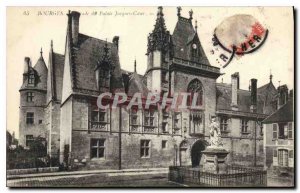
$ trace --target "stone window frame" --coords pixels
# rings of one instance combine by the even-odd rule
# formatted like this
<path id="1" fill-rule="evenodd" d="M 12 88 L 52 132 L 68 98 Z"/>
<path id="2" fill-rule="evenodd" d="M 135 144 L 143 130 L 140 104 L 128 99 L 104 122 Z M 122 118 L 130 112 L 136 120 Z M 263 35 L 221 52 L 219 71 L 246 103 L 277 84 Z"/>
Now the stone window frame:
<path id="1" fill-rule="evenodd" d="M 191 124 L 194 124 L 195 120 L 194 118 L 198 113 L 201 117 L 202 121 L 198 123 L 201 123 L 203 126 L 203 131 L 201 132 L 204 132 L 205 128 L 205 112 L 202 110 L 198 111 L 190 111 L 189 120 L 189 130 L 190 134 L 204 134 L 200 132 L 202 131 L 196 131 L 196 128 Z"/>
<path id="2" fill-rule="evenodd" d="M 152 128 L 156 127 L 155 123 L 155 119 L 157 115 L 157 113 L 156 115 L 157 111 L 153 109 L 148 109 L 150 110 L 144 110 L 143 117 L 143 126 L 146 127 L 154 127 Z M 147 119 L 147 123 L 146 121 Z"/>
<path id="3" fill-rule="evenodd" d="M 99 81 L 98 79 L 99 88 L 110 88 L 110 71 L 109 69 L 101 68 L 100 67 L 99 74 Z"/>
<path id="4" fill-rule="evenodd" d="M 198 98 L 196 104 L 198 106 L 200 106 L 204 108 L 204 87 L 202 83 L 199 79 L 196 78 L 192 80 L 188 83 L 187 89 L 187 93 L 188 93 L 192 94 L 188 96 L 187 99 L 186 103 L 187 107 L 190 107 L 192 105 L 193 101 L 194 93 L 198 93 Z"/>
<path id="5" fill-rule="evenodd" d="M 162 140 L 162 149 L 167 149 L 168 143 L 167 142 L 169 141 L 165 140 Z"/>
<path id="6" fill-rule="evenodd" d="M 244 134 L 250 134 L 249 127 L 249 120 L 247 119 L 243 119 L 243 117 L 240 121 L 241 133 Z"/>
<path id="7" fill-rule="evenodd" d="M 147 139 L 142 139 L 140 142 L 140 157 L 143 158 L 150 158 L 151 156 L 151 140 Z"/>
<path id="8" fill-rule="evenodd" d="M 289 150 L 287 149 L 279 148 L 281 149 L 277 149 L 278 156 L 277 154 L 278 162 L 278 166 L 284 167 L 288 167 L 289 165 L 288 161 L 289 162 L 288 158 L 289 160 Z"/>
<path id="9" fill-rule="evenodd" d="M 34 136 L 32 135 L 25 135 L 25 143 L 26 147 L 29 147 L 30 143 L 34 141 Z"/>
<path id="10" fill-rule="evenodd" d="M 284 140 L 288 139 L 288 130 L 289 130 L 288 126 L 288 122 L 280 122 L 282 123 L 277 123 L 277 134 L 278 132 L 277 137 L 279 139 Z"/>
<path id="11" fill-rule="evenodd" d="M 104 160 L 106 157 L 106 139 L 104 138 L 91 138 L 90 141 L 90 158 L 93 159 L 100 159 Z M 97 150 L 96 155 L 97 156 L 93 157 L 93 153 L 92 150 L 95 149 Z M 103 156 L 100 157 L 100 151 L 98 150 L 103 150 Z M 93 145 L 93 141 L 97 141 L 96 144 L 97 145 Z"/>
<path id="12" fill-rule="evenodd" d="M 139 129 L 141 125 L 140 122 L 140 113 L 138 108 L 132 107 L 129 112 L 129 126 L 130 132 L 139 132 Z"/>
<path id="13" fill-rule="evenodd" d="M 108 126 L 110 123 L 110 109 L 101 109 L 97 107 L 99 106 L 91 106 L 89 112 L 90 110 L 89 125 L 89 130 L 99 130 L 106 131 L 110 128 Z M 97 119 L 93 119 L 96 117 L 97 117 Z M 100 116 L 101 114 L 101 118 Z"/>
<path id="14" fill-rule="evenodd" d="M 28 102 L 33 102 L 34 96 L 34 92 L 28 92 L 26 93 L 27 97 L 26 99 L 27 101 Z"/>
<path id="15" fill-rule="evenodd" d="M 26 112 L 26 124 L 34 124 L 34 112 Z"/>
<path id="16" fill-rule="evenodd" d="M 229 127 L 229 120 L 230 118 L 226 116 L 221 116 L 219 117 L 220 121 L 220 131 L 223 132 L 230 132 Z"/>
<path id="17" fill-rule="evenodd" d="M 35 85 L 35 76 L 34 72 L 30 72 L 32 73 L 29 73 L 28 78 L 28 84 L 31 85 Z"/>

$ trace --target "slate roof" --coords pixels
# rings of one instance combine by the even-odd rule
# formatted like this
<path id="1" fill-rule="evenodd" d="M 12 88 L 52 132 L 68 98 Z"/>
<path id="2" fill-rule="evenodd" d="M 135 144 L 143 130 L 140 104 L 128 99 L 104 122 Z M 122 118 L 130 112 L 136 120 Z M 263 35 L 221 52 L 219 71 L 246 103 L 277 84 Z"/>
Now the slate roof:
<path id="1" fill-rule="evenodd" d="M 178 19 L 177 23 L 172 35 L 172 40 L 174 47 L 174 57 L 183 59 L 188 60 L 190 60 L 190 56 L 189 56 L 191 44 L 194 39 L 200 44 L 199 48 L 200 54 L 200 60 L 199 62 L 206 65 L 210 65 L 210 64 L 201 45 L 197 32 L 195 31 L 193 26 L 191 20 L 188 19 L 180 16 Z"/>
<path id="2" fill-rule="evenodd" d="M 35 86 L 28 86 L 28 82 L 27 80 L 23 82 L 22 86 L 21 86 L 20 90 L 28 88 L 35 90 L 47 90 L 47 80 L 48 70 L 46 66 L 45 62 L 42 56 L 41 55 L 34 67 L 29 67 L 28 72 L 29 75 L 32 72 L 34 72 L 35 78 Z M 27 77 L 28 79 L 28 74 Z"/>
<path id="3" fill-rule="evenodd" d="M 229 84 L 221 83 L 217 83 L 217 111 L 218 109 L 227 110 L 231 110 L 231 102 L 232 92 L 231 85 Z M 239 89 L 238 92 L 238 110 L 244 112 L 250 112 L 251 100 L 251 92 L 246 90 L 243 90 Z M 264 104 L 263 96 L 259 94 L 257 94 L 257 113 L 263 114 L 263 110 Z"/>
<path id="4" fill-rule="evenodd" d="M 262 86 L 257 89 L 257 93 L 263 96 L 263 100 L 265 101 L 265 106 L 264 110 L 265 114 L 270 114 L 274 112 L 276 110 L 277 106 L 276 104 L 278 95 L 277 93 L 278 93 L 275 87 L 272 82 L 271 80 L 270 82 Z"/>
<path id="5" fill-rule="evenodd" d="M 37 72 L 38 74 L 38 78 L 39 76 L 38 81 L 36 87 L 36 88 L 40 89 L 47 90 L 47 76 L 48 70 L 46 66 L 45 62 L 42 56 L 38 59 L 38 60 L 34 67 L 34 68 Z"/>
<path id="6" fill-rule="evenodd" d="M 98 92 L 96 79 L 95 72 L 95 68 L 97 64 L 101 59 L 104 53 L 105 41 L 92 37 L 83 34 L 79 34 L 78 45 L 77 47 L 72 49 L 74 56 L 74 63 L 73 67 L 75 68 L 75 73 L 72 73 L 72 79 L 76 81 L 76 85 L 77 91 L 83 93 L 87 90 Z M 112 43 L 107 42 L 109 50 L 109 53 L 112 64 L 115 66 L 112 78 L 112 83 L 111 85 L 112 89 L 124 89 L 122 74 L 119 61 L 118 50 L 117 46 Z"/>
<path id="7" fill-rule="evenodd" d="M 143 84 L 142 77 L 143 79 L 143 77 L 135 72 L 130 75 L 129 75 L 128 92 L 128 96 L 132 96 L 136 93 L 142 93 L 142 97 L 147 97 L 148 91 L 147 86 Z"/>
<path id="8" fill-rule="evenodd" d="M 293 99 L 292 99 L 288 101 L 287 102 L 287 103 L 280 108 L 264 120 L 263 123 L 270 123 L 287 122 L 293 122 L 294 120 L 294 113 L 293 115 L 294 110 L 293 103 Z"/>

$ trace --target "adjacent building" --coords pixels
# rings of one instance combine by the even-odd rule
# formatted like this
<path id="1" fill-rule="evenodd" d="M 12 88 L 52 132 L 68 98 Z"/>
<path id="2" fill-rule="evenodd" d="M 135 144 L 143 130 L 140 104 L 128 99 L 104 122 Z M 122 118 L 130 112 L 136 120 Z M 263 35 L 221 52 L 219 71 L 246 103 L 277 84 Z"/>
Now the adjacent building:
<path id="1" fill-rule="evenodd" d="M 283 173 L 294 172 L 294 147 L 295 143 L 294 138 L 294 113 L 293 97 L 291 93 L 288 97 L 287 86 L 285 85 L 278 87 L 279 94 L 283 96 L 282 100 L 279 101 L 278 110 L 272 114 L 263 121 L 264 125 L 264 143 L 266 160 L 265 162 L 265 166 L 271 169 L 278 174 Z"/>

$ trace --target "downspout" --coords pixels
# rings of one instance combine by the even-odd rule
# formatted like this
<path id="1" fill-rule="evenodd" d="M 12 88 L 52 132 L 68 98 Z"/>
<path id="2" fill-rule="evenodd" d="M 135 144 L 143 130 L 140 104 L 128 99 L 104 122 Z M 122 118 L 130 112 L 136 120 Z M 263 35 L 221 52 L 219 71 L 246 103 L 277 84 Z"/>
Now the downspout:
<path id="1" fill-rule="evenodd" d="M 122 138 L 121 134 L 122 136 L 121 130 L 122 132 L 122 117 L 121 119 L 122 115 L 122 110 L 120 105 L 119 110 L 119 160 L 118 169 L 121 170 L 122 168 L 122 162 L 121 164 L 122 159 L 121 154 L 122 156 L 122 148 L 121 150 L 122 146 Z"/>

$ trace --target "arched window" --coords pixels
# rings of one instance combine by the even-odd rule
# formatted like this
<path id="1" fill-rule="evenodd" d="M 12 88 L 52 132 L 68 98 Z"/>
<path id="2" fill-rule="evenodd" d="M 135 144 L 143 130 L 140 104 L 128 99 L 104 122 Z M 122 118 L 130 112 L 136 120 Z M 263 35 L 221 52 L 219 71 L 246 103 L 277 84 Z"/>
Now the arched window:
<path id="1" fill-rule="evenodd" d="M 196 100 L 196 105 L 199 106 L 203 105 L 203 88 L 202 83 L 197 79 L 195 79 L 191 81 L 188 86 L 187 91 L 187 92 L 191 94 L 188 96 L 187 105 L 187 106 L 191 106 L 193 101 L 194 100 Z M 195 99 L 193 98 L 197 97 L 197 99 Z"/>

